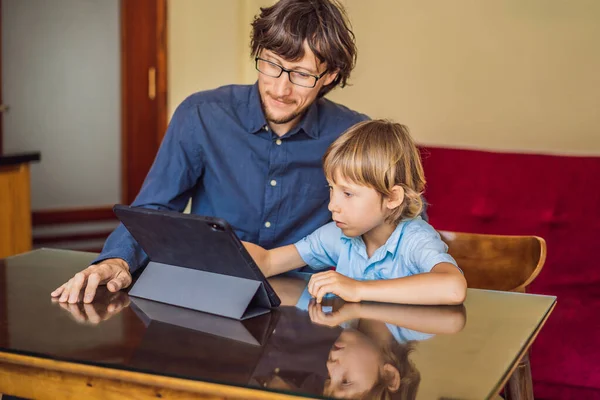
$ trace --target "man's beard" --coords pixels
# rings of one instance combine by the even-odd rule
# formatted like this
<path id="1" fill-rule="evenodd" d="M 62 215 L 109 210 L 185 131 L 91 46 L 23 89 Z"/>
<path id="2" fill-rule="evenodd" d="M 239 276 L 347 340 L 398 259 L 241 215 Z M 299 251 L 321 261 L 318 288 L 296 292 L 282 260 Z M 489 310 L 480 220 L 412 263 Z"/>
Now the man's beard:
<path id="1" fill-rule="evenodd" d="M 306 108 L 295 111 L 288 115 L 278 118 L 274 117 L 269 111 L 266 107 L 261 95 L 260 100 L 262 109 L 267 121 L 276 124 L 284 124 L 288 123 L 292 121 L 298 117 L 303 115 L 306 111 Z"/>

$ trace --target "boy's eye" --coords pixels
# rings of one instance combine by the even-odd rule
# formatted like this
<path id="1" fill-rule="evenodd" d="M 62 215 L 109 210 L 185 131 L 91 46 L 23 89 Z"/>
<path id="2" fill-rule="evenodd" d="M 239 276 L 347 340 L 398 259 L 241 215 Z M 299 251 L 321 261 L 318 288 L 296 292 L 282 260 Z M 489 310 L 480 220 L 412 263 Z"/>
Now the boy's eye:
<path id="1" fill-rule="evenodd" d="M 349 380 L 345 379 L 342 380 L 342 384 L 343 386 L 347 386 L 351 385 L 351 382 Z"/>
<path id="2" fill-rule="evenodd" d="M 348 192 L 344 192 L 344 195 L 347 197 L 352 197 L 353 195 L 352 193 Z"/>

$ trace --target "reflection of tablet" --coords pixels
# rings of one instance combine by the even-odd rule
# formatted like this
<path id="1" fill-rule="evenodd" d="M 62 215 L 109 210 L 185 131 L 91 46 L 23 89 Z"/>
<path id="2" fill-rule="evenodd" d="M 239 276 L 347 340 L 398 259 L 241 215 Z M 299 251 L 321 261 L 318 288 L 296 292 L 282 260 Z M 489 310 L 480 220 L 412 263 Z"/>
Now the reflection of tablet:
<path id="1" fill-rule="evenodd" d="M 132 297 L 130 307 L 144 323 L 148 327 L 153 321 L 177 326 L 244 343 L 255 346 L 263 346 L 275 328 L 279 315 L 276 311 L 255 318 L 239 321 L 214 315 L 143 299 Z"/>
<path id="2" fill-rule="evenodd" d="M 214 381 L 243 386 L 248 386 L 252 376 L 266 349 L 266 344 L 272 337 L 279 315 L 278 310 L 244 321 L 238 321 L 166 305 L 162 307 L 171 308 L 171 319 L 180 318 L 188 323 L 198 322 L 197 326 L 186 327 L 164 322 L 159 319 L 150 319 L 135 306 L 140 304 L 139 299 L 133 299 L 133 309 L 146 324 L 146 328 L 141 339 L 127 363 L 128 367 L 146 372 L 195 380 Z M 235 337 L 229 337 L 228 329 L 215 332 L 211 318 L 219 321 L 224 324 L 239 324 L 253 334 L 258 343 L 251 343 Z M 180 313 L 187 314 L 192 313 L 196 315 L 183 317 Z M 204 328 L 208 328 L 212 330 L 205 332 Z"/>
<path id="3" fill-rule="evenodd" d="M 267 311 L 271 308 L 279 306 L 280 300 L 263 274 L 237 237 L 229 224 L 221 219 L 168 211 L 163 211 L 119 205 L 115 205 L 113 209 L 116 215 L 149 257 L 150 263 L 129 293 L 136 296 L 240 319 L 244 319 Z M 245 301 L 258 310 L 253 311 L 249 309 L 239 315 L 238 309 Z M 251 298 L 245 299 L 251 291 Z"/>

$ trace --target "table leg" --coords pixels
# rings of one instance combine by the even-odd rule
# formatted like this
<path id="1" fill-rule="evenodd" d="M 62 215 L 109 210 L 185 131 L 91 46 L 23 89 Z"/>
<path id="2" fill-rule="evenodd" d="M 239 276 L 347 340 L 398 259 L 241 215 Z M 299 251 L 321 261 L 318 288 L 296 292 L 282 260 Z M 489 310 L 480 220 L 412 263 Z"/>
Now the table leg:
<path id="1" fill-rule="evenodd" d="M 534 400 L 532 378 L 529 357 L 529 351 L 522 358 L 510 378 L 505 388 L 505 396 L 507 400 Z"/>

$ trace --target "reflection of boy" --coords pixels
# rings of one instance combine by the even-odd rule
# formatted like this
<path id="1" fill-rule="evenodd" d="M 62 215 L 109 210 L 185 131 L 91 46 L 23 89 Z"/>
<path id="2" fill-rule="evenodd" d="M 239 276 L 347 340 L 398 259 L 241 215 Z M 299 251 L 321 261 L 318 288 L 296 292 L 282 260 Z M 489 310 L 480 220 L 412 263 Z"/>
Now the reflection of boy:
<path id="1" fill-rule="evenodd" d="M 466 321 L 466 311 L 464 306 L 420 306 L 365 302 L 357 303 L 345 302 L 338 297 L 328 298 L 318 305 L 305 286 L 311 275 L 294 273 L 289 276 L 280 276 L 270 280 L 278 293 L 282 293 L 283 314 L 270 340 L 254 376 L 254 383 L 265 387 L 298 393 L 342 397 L 385 399 L 414 399 L 420 383 L 420 374 L 410 359 L 410 354 L 418 341 L 429 339 L 436 334 L 456 334 L 464 328 Z"/>
<path id="2" fill-rule="evenodd" d="M 343 330 L 330 349 L 327 362 L 328 378 L 325 382 L 323 395 L 339 398 L 386 399 L 415 399 L 420 381 L 420 374 L 409 357 L 417 341 L 426 340 L 436 335 L 414 330 L 375 320 L 361 319 L 354 319 L 338 323 Z M 314 303 L 307 288 L 302 294 L 296 306 L 299 309 L 318 308 L 320 313 L 321 306 Z M 350 307 L 356 306 L 350 303 Z"/>
<path id="3" fill-rule="evenodd" d="M 249 384 L 272 389 L 319 395 L 323 392 L 324 383 L 327 376 L 326 364 L 329 351 L 332 345 L 342 332 L 342 328 L 333 328 L 317 325 L 312 323 L 306 311 L 292 306 L 282 306 L 276 312 L 280 313 L 277 325 L 265 347 L 263 354 Z"/>
<path id="4" fill-rule="evenodd" d="M 415 399 L 420 381 L 420 374 L 413 362 L 409 359 L 409 355 L 414 349 L 415 340 L 404 342 L 397 339 L 383 322 L 369 320 L 353 321 L 353 325 L 357 328 L 346 328 L 332 346 L 327 363 L 329 378 L 325 383 L 323 395 L 339 398 L 382 399 L 398 398 L 403 399 Z"/>

